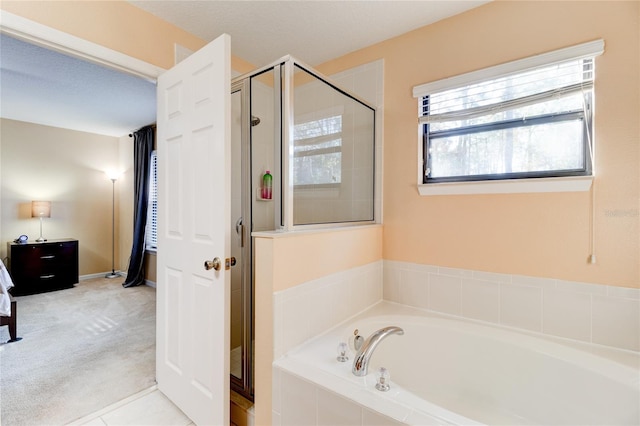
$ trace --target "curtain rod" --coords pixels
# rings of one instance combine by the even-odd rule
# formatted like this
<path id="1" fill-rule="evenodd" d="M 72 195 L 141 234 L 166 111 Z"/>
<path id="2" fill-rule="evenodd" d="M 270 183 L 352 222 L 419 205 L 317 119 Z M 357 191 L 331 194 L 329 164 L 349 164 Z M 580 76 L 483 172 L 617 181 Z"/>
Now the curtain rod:
<path id="1" fill-rule="evenodd" d="M 153 127 L 151 128 L 156 129 L 157 127 L 156 123 L 150 125 L 144 126 L 137 130 L 132 133 L 129 133 L 128 135 L 129 137 L 133 137 L 133 133 L 134 133 L 141 130 L 146 127 Z"/>

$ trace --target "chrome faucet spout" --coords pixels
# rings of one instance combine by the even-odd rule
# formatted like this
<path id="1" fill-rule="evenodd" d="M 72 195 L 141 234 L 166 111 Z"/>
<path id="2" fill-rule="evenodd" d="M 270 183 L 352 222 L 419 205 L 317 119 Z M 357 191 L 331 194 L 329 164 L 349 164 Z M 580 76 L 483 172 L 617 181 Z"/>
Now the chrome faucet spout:
<path id="1" fill-rule="evenodd" d="M 365 341 L 357 352 L 354 361 L 352 369 L 352 373 L 357 376 L 365 376 L 368 372 L 368 366 L 370 359 L 379 343 L 387 337 L 393 334 L 403 335 L 404 333 L 402 328 L 395 326 L 389 326 L 378 330 L 370 335 Z"/>

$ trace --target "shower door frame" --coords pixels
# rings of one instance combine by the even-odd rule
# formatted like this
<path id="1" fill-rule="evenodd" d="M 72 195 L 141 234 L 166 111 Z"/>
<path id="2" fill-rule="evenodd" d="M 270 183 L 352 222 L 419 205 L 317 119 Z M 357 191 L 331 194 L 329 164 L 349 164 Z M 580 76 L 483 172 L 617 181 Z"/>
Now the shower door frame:
<path id="1" fill-rule="evenodd" d="M 251 238 L 252 220 L 251 145 L 250 79 L 232 80 L 231 95 L 237 92 L 241 92 L 241 135 L 240 139 L 241 147 L 241 216 L 243 220 L 241 238 L 245 239 L 242 249 L 242 260 L 239 265 L 241 274 L 242 310 L 242 377 L 239 378 L 230 373 L 231 389 L 246 398 L 252 401 L 254 397 L 253 358 L 253 331 L 254 327 L 253 304 L 253 266 L 254 262 L 253 249 L 253 239 Z M 232 217 L 232 222 L 236 224 L 236 219 Z"/>

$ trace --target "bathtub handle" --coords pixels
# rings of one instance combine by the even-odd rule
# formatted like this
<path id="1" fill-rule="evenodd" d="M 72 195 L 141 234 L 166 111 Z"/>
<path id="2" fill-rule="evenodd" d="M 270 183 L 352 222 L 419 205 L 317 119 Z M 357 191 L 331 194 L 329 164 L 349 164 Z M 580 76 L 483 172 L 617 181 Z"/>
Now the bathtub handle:
<path id="1" fill-rule="evenodd" d="M 364 338 L 360 335 L 356 335 L 354 338 L 354 349 L 357 351 L 361 348 L 364 342 Z"/>

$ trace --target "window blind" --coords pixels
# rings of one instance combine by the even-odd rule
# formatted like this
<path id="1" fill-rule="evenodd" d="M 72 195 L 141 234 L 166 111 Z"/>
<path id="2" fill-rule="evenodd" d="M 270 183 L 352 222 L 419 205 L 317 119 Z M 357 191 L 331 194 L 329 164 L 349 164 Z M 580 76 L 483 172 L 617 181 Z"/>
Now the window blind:
<path id="1" fill-rule="evenodd" d="M 597 40 L 537 55 L 518 60 L 471 72 L 415 86 L 413 89 L 413 98 L 419 98 L 437 92 L 458 88 L 506 75 L 528 71 L 542 66 L 546 66 L 562 62 L 581 59 L 598 56 L 604 52 L 604 40 Z"/>
<path id="2" fill-rule="evenodd" d="M 151 156 L 149 193 L 147 219 L 147 225 L 145 243 L 146 249 L 157 249 L 157 172 L 157 155 L 156 151 L 153 151 Z"/>
<path id="3" fill-rule="evenodd" d="M 499 113 L 506 111 L 569 97 L 589 91 L 593 88 L 593 59 L 582 59 L 569 61 L 518 74 L 514 74 L 446 91 L 430 94 L 428 101 L 422 103 L 422 115 L 419 119 L 419 123 L 438 123 L 471 119 Z"/>

